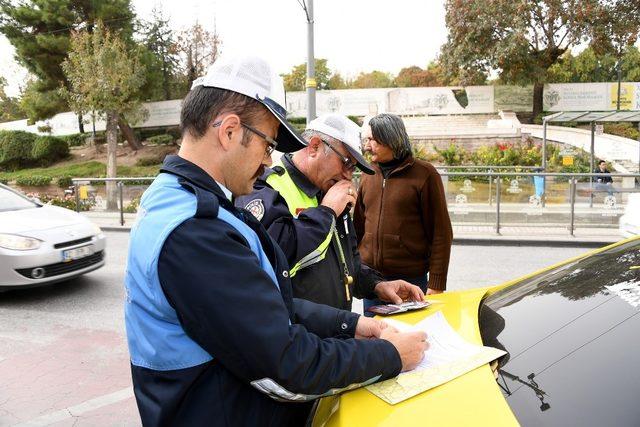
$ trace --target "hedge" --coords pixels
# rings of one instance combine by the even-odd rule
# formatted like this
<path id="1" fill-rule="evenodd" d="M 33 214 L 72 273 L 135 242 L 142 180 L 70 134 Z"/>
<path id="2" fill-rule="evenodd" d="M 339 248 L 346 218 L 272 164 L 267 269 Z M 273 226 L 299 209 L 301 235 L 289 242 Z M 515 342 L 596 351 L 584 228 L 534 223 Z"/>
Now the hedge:
<path id="1" fill-rule="evenodd" d="M 32 152 L 37 135 L 23 131 L 0 131 L 0 168 L 8 170 L 15 170 L 23 167 L 27 167 L 34 164 L 34 160 L 32 156 Z"/>
<path id="2" fill-rule="evenodd" d="M 61 136 L 59 138 L 65 141 L 69 147 L 75 147 L 84 146 L 86 143 L 87 138 L 90 137 L 90 134 L 86 134 L 76 133 L 78 134 L 74 134 Z"/>
<path id="3" fill-rule="evenodd" d="M 161 134 L 163 135 L 158 135 L 150 137 L 147 140 L 148 143 L 156 145 L 170 145 L 174 144 L 175 140 L 173 136 L 168 134 Z"/>
<path id="4" fill-rule="evenodd" d="M 42 166 L 47 166 L 64 159 L 69 156 L 69 146 L 65 140 L 52 136 L 40 136 L 35 139 L 32 151 L 32 159 L 38 164 Z"/>
<path id="5" fill-rule="evenodd" d="M 49 176 L 31 175 L 33 176 L 27 176 L 21 177 L 16 179 L 16 184 L 22 186 L 45 186 L 50 184 L 53 178 Z"/>

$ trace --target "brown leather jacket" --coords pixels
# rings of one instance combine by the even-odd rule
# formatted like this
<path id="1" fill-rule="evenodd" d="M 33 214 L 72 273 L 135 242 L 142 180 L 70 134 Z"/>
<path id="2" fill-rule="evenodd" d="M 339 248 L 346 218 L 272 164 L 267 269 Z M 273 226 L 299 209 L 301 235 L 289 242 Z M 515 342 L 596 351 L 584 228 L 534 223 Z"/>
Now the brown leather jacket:
<path id="1" fill-rule="evenodd" d="M 446 290 L 446 281 L 453 235 L 441 178 L 436 169 L 430 163 L 409 157 L 384 179 L 379 167 L 375 164 L 376 175 L 363 175 L 355 209 L 354 222 L 362 261 L 386 276 L 399 275 L 419 277 L 429 271 L 429 289 Z"/>

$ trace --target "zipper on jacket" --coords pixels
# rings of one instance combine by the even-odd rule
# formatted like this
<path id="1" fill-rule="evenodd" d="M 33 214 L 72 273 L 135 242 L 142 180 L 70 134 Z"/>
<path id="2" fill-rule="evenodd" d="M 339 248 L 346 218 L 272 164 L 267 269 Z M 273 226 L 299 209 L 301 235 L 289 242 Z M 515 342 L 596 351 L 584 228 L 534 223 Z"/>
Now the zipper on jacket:
<path id="1" fill-rule="evenodd" d="M 378 225 L 378 233 L 377 231 L 378 239 L 378 256 L 377 269 L 382 271 L 382 262 L 383 258 L 382 254 L 383 246 L 383 237 L 381 233 L 383 218 L 384 195 L 384 191 L 386 182 L 386 178 L 383 178 L 382 183 L 382 190 L 380 200 L 380 205 Z"/>

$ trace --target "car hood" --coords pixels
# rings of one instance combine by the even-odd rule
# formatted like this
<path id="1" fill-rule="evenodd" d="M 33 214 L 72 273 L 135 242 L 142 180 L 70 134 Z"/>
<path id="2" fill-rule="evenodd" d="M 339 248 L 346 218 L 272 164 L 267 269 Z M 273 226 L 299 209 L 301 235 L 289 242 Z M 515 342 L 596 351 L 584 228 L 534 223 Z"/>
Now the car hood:
<path id="1" fill-rule="evenodd" d="M 40 207 L 11 211 L 0 212 L 0 233 L 25 234 L 62 227 L 78 225 L 86 225 L 90 223 L 85 217 L 73 211 L 55 206 L 45 205 Z"/>
<path id="2" fill-rule="evenodd" d="M 640 411 L 637 400 L 640 395 L 640 371 L 637 364 L 640 357 L 640 238 L 630 242 L 611 248 L 505 289 L 486 298 L 480 312 L 480 323 L 484 344 L 505 350 L 509 353 L 500 360 L 498 382 L 511 408 L 522 425 L 572 425 L 591 426 L 610 425 L 613 419 L 617 425 L 639 425 Z"/>

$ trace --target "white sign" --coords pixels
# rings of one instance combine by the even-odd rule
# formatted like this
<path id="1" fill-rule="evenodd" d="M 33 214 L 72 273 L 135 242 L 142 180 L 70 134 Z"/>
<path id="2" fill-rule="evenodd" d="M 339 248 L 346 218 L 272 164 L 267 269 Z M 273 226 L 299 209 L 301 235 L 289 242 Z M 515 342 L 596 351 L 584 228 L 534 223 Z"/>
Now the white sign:
<path id="1" fill-rule="evenodd" d="M 609 83 L 581 83 L 579 84 L 549 84 L 544 86 L 543 105 L 545 111 L 591 111 L 589 110 L 603 111 L 608 110 L 610 101 L 608 91 L 609 87 Z"/>
<path id="2" fill-rule="evenodd" d="M 374 115 L 389 111 L 388 102 L 389 99 L 388 94 L 391 89 L 348 89 L 344 90 L 325 90 L 316 92 L 316 111 L 317 115 L 329 113 L 337 113 L 345 115 L 354 115 L 359 116 Z M 305 117 L 307 108 L 307 100 L 305 92 L 289 92 L 286 96 L 286 108 L 290 117 Z"/>

